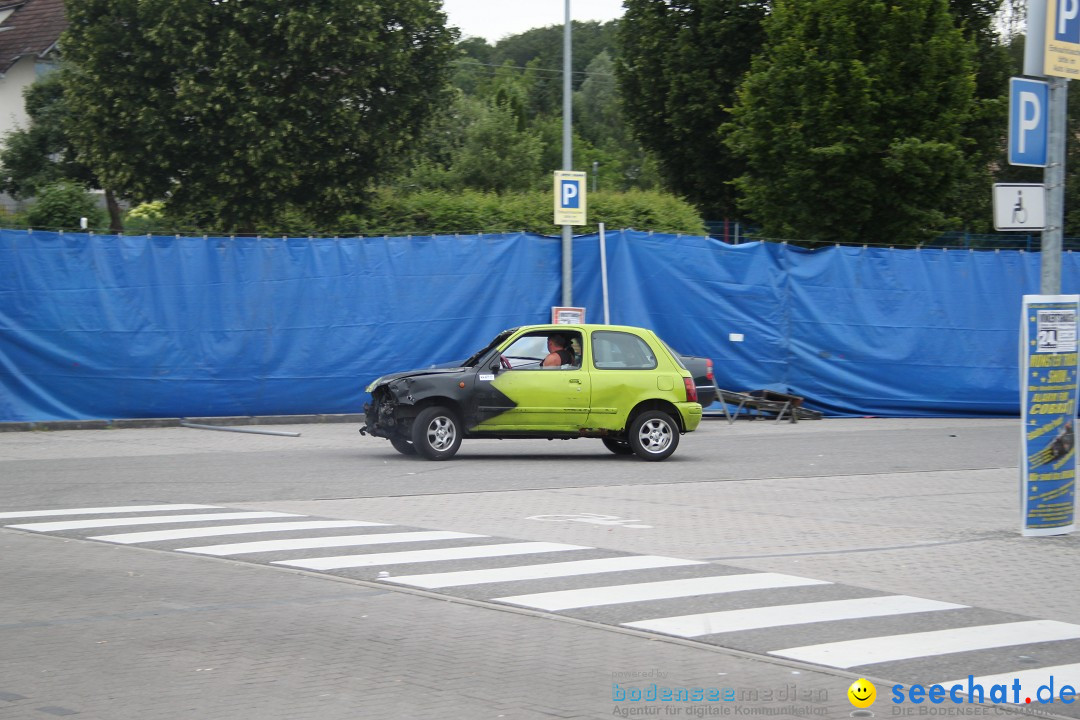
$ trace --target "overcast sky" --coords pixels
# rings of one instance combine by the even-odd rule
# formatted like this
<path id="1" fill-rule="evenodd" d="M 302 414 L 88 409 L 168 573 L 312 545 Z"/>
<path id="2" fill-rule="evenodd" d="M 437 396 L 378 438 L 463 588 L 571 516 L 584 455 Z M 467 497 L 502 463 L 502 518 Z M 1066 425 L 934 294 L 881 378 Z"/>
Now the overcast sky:
<path id="1" fill-rule="evenodd" d="M 565 15 L 565 0 L 443 0 L 443 8 L 448 17 L 448 24 L 460 28 L 463 37 L 476 35 L 494 43 L 506 36 L 520 33 L 535 28 L 563 24 Z M 573 20 L 586 21 L 606 21 L 621 17 L 623 13 L 622 0 L 571 0 L 571 15 Z"/>

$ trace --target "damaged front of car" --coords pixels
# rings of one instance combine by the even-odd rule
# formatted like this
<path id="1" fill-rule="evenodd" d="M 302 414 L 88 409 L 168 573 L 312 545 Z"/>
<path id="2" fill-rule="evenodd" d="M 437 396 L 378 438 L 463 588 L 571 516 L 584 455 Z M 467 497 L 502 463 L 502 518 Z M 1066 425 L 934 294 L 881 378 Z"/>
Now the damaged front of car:
<path id="1" fill-rule="evenodd" d="M 420 454 L 430 459 L 447 459 L 455 453 L 468 427 L 475 423 L 469 396 L 474 390 L 478 364 L 490 357 L 498 355 L 497 348 L 515 330 L 511 329 L 499 334 L 487 345 L 462 362 L 433 366 L 423 369 L 384 375 L 368 385 L 366 389 L 373 401 L 364 405 L 366 424 L 360 428 L 360 433 L 388 439 L 396 450 L 407 455 Z"/>
<path id="2" fill-rule="evenodd" d="M 436 397 L 453 401 L 460 407 L 464 399 L 464 391 L 472 374 L 467 367 L 435 368 L 390 374 L 380 377 L 366 387 L 366 391 L 371 394 L 373 401 L 364 405 L 366 425 L 360 429 L 361 433 L 394 440 L 410 441 L 411 424 L 426 400 Z"/>

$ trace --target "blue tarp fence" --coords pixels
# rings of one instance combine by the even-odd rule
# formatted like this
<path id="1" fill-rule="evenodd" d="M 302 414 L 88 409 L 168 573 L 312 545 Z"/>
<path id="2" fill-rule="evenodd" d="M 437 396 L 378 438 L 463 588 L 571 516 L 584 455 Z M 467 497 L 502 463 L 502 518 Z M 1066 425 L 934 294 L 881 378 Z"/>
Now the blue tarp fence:
<path id="1" fill-rule="evenodd" d="M 0 230 L 0 422 L 23 421 L 359 412 L 367 398 L 362 387 L 383 373 L 466 358 L 503 328 L 550 321 L 550 307 L 561 304 L 561 239 L 529 234 L 367 238 L 137 237 Z M 1018 339 L 1021 296 L 1039 292 L 1040 257 L 1037 253 L 833 247 L 811 251 L 773 242 L 729 245 L 714 239 L 623 230 L 606 234 L 611 322 L 651 327 L 680 352 L 713 357 L 719 387 L 735 390 L 766 388 L 805 396 L 808 406 L 836 415 L 919 416 L 1018 416 Z M 587 307 L 587 321 L 603 322 L 598 235 L 573 240 L 574 304 Z M 1080 269 L 1073 253 L 1063 254 L 1063 293 L 1080 293 Z"/>

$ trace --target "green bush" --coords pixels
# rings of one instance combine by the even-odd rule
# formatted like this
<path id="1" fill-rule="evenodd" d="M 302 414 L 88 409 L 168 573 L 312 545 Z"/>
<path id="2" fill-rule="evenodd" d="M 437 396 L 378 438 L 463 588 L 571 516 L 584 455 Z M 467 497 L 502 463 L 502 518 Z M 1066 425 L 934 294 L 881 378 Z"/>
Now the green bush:
<path id="1" fill-rule="evenodd" d="M 106 213 L 98 204 L 96 198 L 79 185 L 68 181 L 61 181 L 42 187 L 27 213 L 27 222 L 32 227 L 51 230 L 80 230 L 80 219 L 84 217 L 88 219 L 88 229 L 97 230 L 107 228 Z"/>
<path id="2" fill-rule="evenodd" d="M 431 235 L 493 233 L 524 231 L 548 235 L 561 234 L 561 228 L 553 224 L 553 196 L 545 191 L 500 194 L 475 191 L 452 192 L 432 190 L 405 193 L 383 190 L 378 192 L 365 212 L 341 217 L 335 232 L 371 235 Z M 688 203 L 668 194 L 649 191 L 632 191 L 627 193 L 605 192 L 589 193 L 587 215 L 590 224 L 573 228 L 576 235 L 597 232 L 597 223 L 603 222 L 608 230 L 631 228 L 639 230 L 700 235 L 707 233 L 699 213 Z"/>
<path id="3" fill-rule="evenodd" d="M 163 201 L 151 201 L 134 206 L 127 211 L 124 218 L 124 229 L 126 233 L 139 234 L 151 234 L 157 231 L 161 231 L 167 224 L 165 217 Z"/>

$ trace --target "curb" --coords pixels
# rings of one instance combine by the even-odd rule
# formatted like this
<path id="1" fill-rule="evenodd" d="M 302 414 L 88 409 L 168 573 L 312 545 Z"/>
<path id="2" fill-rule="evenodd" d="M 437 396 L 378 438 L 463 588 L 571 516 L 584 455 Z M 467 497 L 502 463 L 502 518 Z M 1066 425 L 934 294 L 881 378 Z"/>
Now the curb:
<path id="1" fill-rule="evenodd" d="M 330 423 L 363 423 L 364 414 L 355 414 L 315 414 L 293 415 L 203 417 L 149 418 L 58 420 L 31 422 L 0 422 L 0 433 L 11 432 L 88 430 L 181 427 L 181 422 L 187 422 L 204 425 L 227 426 L 305 424 Z"/>

